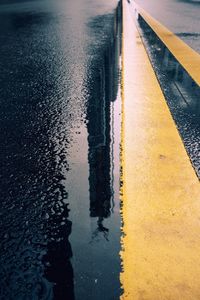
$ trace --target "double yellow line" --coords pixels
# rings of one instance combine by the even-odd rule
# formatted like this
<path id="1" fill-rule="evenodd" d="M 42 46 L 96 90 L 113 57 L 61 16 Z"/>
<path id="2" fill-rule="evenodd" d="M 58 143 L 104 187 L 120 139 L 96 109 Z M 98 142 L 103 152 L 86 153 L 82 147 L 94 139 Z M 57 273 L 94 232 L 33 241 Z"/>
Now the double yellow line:
<path id="1" fill-rule="evenodd" d="M 200 190 L 199 181 L 193 169 L 178 132 L 170 113 L 163 94 L 133 19 L 132 12 L 127 1 L 123 0 L 123 15 L 122 86 L 122 144 L 121 163 L 122 173 L 121 178 L 123 186 L 121 192 L 123 227 L 122 248 L 121 255 L 123 270 L 120 275 L 123 292 L 121 299 L 136 300 L 142 299 L 149 300 L 200 300 Z M 168 44 L 175 48 L 178 56 L 178 49 L 157 23 L 157 29 Z M 193 69 L 195 80 L 199 80 L 198 73 Z M 185 68 L 190 65 L 184 60 L 182 52 L 182 63 L 185 63 Z M 148 16 L 148 23 L 156 22 Z"/>
<path id="2" fill-rule="evenodd" d="M 134 4 L 134 5 L 138 12 L 155 33 L 158 37 L 173 55 L 178 61 L 190 76 L 197 84 L 199 87 L 200 85 L 200 54 L 195 51 L 185 43 L 173 33 L 170 31 L 147 13 L 146 11 L 136 4 Z"/>

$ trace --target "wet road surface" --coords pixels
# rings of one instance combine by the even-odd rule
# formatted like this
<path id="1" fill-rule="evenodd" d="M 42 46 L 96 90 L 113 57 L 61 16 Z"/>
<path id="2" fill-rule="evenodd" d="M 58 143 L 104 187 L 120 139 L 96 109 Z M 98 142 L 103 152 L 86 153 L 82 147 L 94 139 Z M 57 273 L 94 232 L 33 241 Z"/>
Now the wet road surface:
<path id="1" fill-rule="evenodd" d="M 138 27 L 152 64 L 158 78 L 173 118 L 179 131 L 181 137 L 187 152 L 197 175 L 200 179 L 200 108 L 199 104 L 200 94 L 200 88 L 198 85 L 184 69 L 162 42 L 144 20 L 142 17 L 138 17 Z"/>
<path id="2" fill-rule="evenodd" d="M 164 1 L 154 0 L 149 1 L 145 0 L 136 0 L 136 3 L 140 5 L 149 13 L 161 23 L 174 33 L 177 35 L 191 47 L 195 50 L 200 53 L 200 0 L 162 0 Z"/>
<path id="3" fill-rule="evenodd" d="M 118 299 L 121 291 L 119 279 L 120 267 L 120 229 L 121 223 L 119 209 L 119 154 L 120 132 L 120 91 L 119 80 L 120 32 L 120 10 L 116 11 L 117 1 L 41 1 L 4 1 L 0 7 L 0 100 L 1 104 L 0 121 L 0 156 L 1 166 L 0 185 L 1 189 L 0 260 L 0 299 Z"/>

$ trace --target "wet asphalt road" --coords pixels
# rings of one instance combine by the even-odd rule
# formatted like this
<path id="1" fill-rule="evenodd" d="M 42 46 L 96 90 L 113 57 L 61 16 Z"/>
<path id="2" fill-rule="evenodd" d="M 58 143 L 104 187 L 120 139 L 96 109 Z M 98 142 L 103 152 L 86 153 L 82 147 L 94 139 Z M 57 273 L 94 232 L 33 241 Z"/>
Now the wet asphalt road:
<path id="1" fill-rule="evenodd" d="M 121 231 L 119 188 L 120 100 L 119 71 L 120 39 L 120 29 L 119 14 L 116 13 L 117 1 L 104 1 L 80 0 L 74 1 L 54 0 L 19 1 L 3 0 L 0 6 L 0 101 L 1 105 L 0 118 L 0 161 L 1 165 L 0 182 L 1 202 L 0 217 L 0 269 L 0 299 L 69 299 L 119 299 L 120 291 L 119 273 L 121 269 L 119 256 Z M 174 86 L 174 80 L 170 59 L 163 68 L 159 45 L 155 44 L 154 48 L 144 33 L 144 40 L 172 113 L 197 173 L 200 175 L 199 150 L 200 141 L 199 108 L 196 109 L 196 97 L 191 105 L 186 104 Z M 197 51 L 199 51 L 199 3 L 192 1 L 158 1 L 150 1 L 136 0 L 162 23 L 177 34 Z M 191 87 L 186 92 L 184 84 L 175 78 L 178 88 L 184 90 L 185 97 L 190 97 Z"/>
<path id="2" fill-rule="evenodd" d="M 199 103 L 200 95 L 200 88 L 192 79 L 180 64 L 158 38 L 152 30 L 142 18 L 138 18 L 138 27 L 151 62 L 160 84 L 169 108 L 185 147 L 195 171 L 198 177 L 200 178 L 200 107 Z"/>
<path id="3" fill-rule="evenodd" d="M 140 5 L 155 18 L 173 32 L 177 35 L 191 47 L 196 51 L 200 53 L 200 0 L 161 0 L 163 1 L 155 0 L 150 1 L 146 0 L 135 0 Z"/>
<path id="4" fill-rule="evenodd" d="M 120 40 L 120 14 L 116 12 L 117 1 L 63 1 L 3 1 L 0 6 L 0 100 L 1 107 L 0 116 L 0 161 L 1 165 L 0 184 L 1 196 L 0 223 L 0 270 L 0 299 L 12 300 L 51 299 L 118 299 L 120 294 L 120 259 L 119 254 L 120 248 L 119 177 L 120 107 L 119 70 Z"/>

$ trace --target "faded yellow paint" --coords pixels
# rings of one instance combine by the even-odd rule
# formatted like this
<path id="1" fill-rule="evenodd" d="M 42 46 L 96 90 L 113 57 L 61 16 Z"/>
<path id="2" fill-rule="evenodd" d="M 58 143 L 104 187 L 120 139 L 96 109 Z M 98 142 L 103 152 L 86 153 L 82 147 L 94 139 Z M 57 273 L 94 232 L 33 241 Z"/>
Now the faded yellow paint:
<path id="1" fill-rule="evenodd" d="M 134 3 L 135 6 L 139 13 L 148 24 L 153 30 L 174 56 L 184 68 L 190 75 L 196 83 L 200 86 L 200 54 L 195 51 L 190 47 L 174 34 L 156 20 L 151 16 L 142 8 L 136 4 Z"/>
<path id="2" fill-rule="evenodd" d="M 200 300 L 200 188 L 199 181 L 193 169 L 166 103 L 160 87 L 145 50 L 126 1 L 123 0 L 123 28 L 122 113 L 122 142 L 121 165 L 123 169 L 122 179 L 123 183 L 122 194 L 122 204 L 123 230 L 125 234 L 122 238 L 122 248 L 121 255 L 123 267 L 120 277 L 124 292 L 120 299 L 135 300 L 139 299 L 152 300 Z"/>

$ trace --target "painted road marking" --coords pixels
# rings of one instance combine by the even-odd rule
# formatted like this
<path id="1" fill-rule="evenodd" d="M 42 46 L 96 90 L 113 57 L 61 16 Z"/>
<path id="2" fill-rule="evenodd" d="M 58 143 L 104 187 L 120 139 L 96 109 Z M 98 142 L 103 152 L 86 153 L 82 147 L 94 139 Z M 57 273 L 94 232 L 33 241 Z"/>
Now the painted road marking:
<path id="1" fill-rule="evenodd" d="M 190 47 L 178 37 L 170 31 L 164 26 L 151 16 L 142 8 L 137 4 L 134 1 L 134 6 L 131 7 L 135 7 L 138 12 L 141 16 L 156 34 L 159 38 L 178 61 L 195 82 L 200 86 L 200 54 L 198 53 Z"/>
<path id="2" fill-rule="evenodd" d="M 122 192 L 122 215 L 124 224 L 123 229 L 125 234 L 122 238 L 122 250 L 121 255 L 123 267 L 123 271 L 120 276 L 121 281 L 124 292 L 120 299 L 180 300 L 200 299 L 200 188 L 199 181 L 194 171 L 172 118 L 160 87 L 131 14 L 130 7 L 126 0 L 123 0 L 123 27 L 122 102 L 122 142 L 121 165 L 123 169 L 122 179 L 123 183 Z"/>

